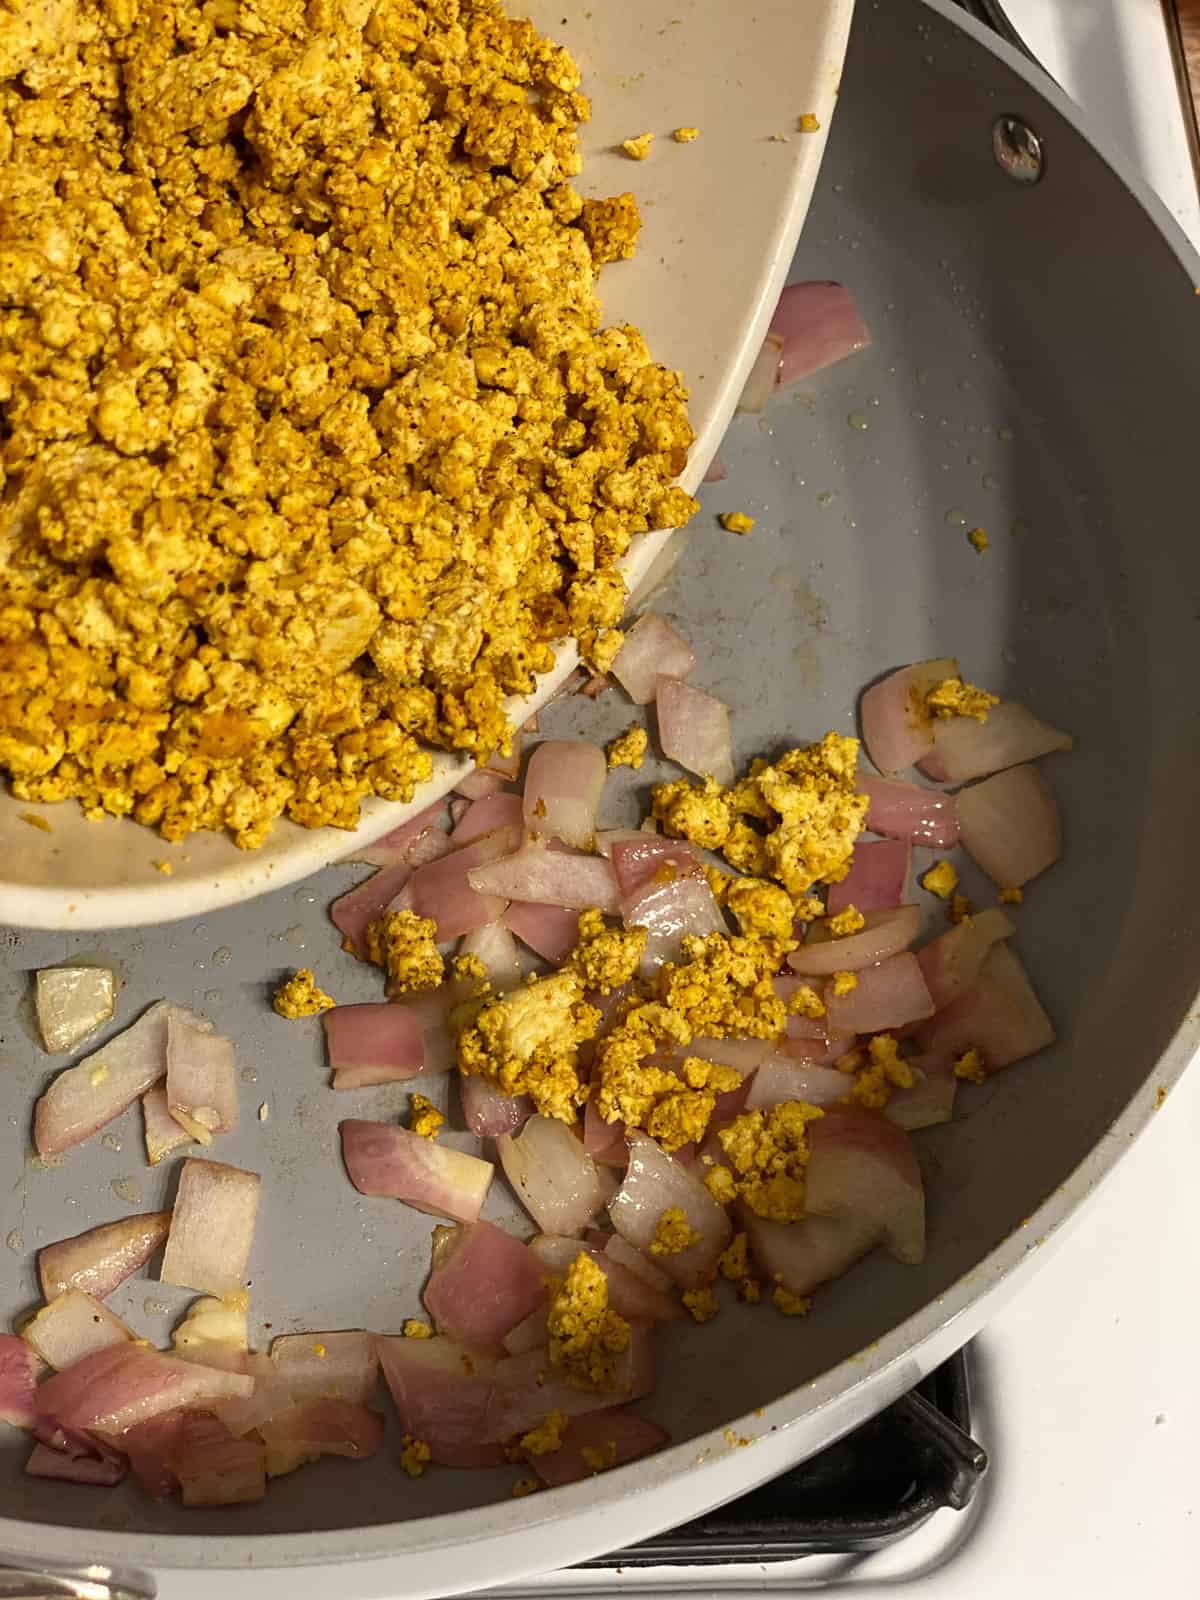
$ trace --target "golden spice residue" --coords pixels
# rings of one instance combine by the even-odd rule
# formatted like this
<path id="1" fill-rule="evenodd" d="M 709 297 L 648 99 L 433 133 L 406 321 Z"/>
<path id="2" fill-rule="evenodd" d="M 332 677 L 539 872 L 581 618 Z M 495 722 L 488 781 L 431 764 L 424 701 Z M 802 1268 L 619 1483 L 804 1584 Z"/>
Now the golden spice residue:
<path id="1" fill-rule="evenodd" d="M 755 520 L 743 512 L 729 512 L 721 514 L 718 520 L 724 529 L 739 535 L 747 535 L 752 531 L 755 525 Z"/>
<path id="2" fill-rule="evenodd" d="M 433 1337 L 433 1330 L 429 1322 L 420 1318 L 411 1317 L 406 1318 L 402 1326 L 402 1333 L 405 1338 L 425 1340 Z"/>
<path id="3" fill-rule="evenodd" d="M 513 1484 L 511 1494 L 513 1498 L 523 1498 L 540 1491 L 543 1487 L 539 1480 L 531 1477 L 522 1477 Z"/>
<path id="4" fill-rule="evenodd" d="M 660 1217 L 649 1249 L 652 1256 L 674 1255 L 690 1248 L 699 1242 L 701 1236 L 688 1222 L 682 1207 L 667 1207 Z"/>
<path id="5" fill-rule="evenodd" d="M 944 900 L 949 900 L 954 894 L 960 881 L 957 871 L 948 860 L 943 859 L 925 873 L 921 880 L 922 885 L 927 891 L 936 895 Z"/>
<path id="6" fill-rule="evenodd" d="M 288 1019 L 297 1019 L 318 1014 L 335 1006 L 335 1000 L 319 988 L 311 969 L 302 968 L 276 988 L 273 998 L 273 1008 L 281 1016 Z"/>
<path id="7" fill-rule="evenodd" d="M 1024 902 L 1024 891 L 1019 887 L 1006 887 L 1001 889 L 997 897 L 1000 904 L 1019 905 Z"/>
<path id="8" fill-rule="evenodd" d="M 595 1036 L 601 1013 L 583 1000 L 584 983 L 577 972 L 569 968 L 523 984 L 501 997 L 487 998 L 458 1038 L 457 1053 L 461 1073 L 481 1076 L 507 1095 L 530 1095 L 539 1113 L 571 1123 L 589 1093 L 579 1074 L 579 1045 Z"/>
<path id="9" fill-rule="evenodd" d="M 431 1447 L 427 1442 L 406 1433 L 401 1440 L 400 1464 L 409 1477 L 416 1478 L 423 1475 L 431 1459 Z"/>
<path id="10" fill-rule="evenodd" d="M 843 998 L 854 990 L 858 985 L 857 975 L 852 971 L 839 970 L 833 974 L 831 984 L 833 995 L 838 998 Z"/>
<path id="11" fill-rule="evenodd" d="M 427 1139 L 435 1140 L 445 1121 L 445 1116 L 424 1094 L 413 1093 L 409 1103 L 409 1131 Z"/>
<path id="12" fill-rule="evenodd" d="M 696 1323 L 703 1324 L 713 1319 L 718 1313 L 720 1308 L 719 1303 L 711 1286 L 706 1286 L 684 1292 L 681 1297 L 683 1303 Z"/>
<path id="13" fill-rule="evenodd" d="M 777 1285 L 772 1292 L 772 1302 L 781 1313 L 787 1316 L 806 1316 L 811 1308 L 811 1300 L 807 1297 L 796 1295 L 781 1285 Z"/>
<path id="14" fill-rule="evenodd" d="M 972 914 L 973 908 L 972 902 L 965 896 L 955 892 L 951 897 L 947 910 L 948 920 L 957 925 L 969 920 Z"/>
<path id="15" fill-rule="evenodd" d="M 551 1410 L 540 1423 L 519 1438 L 517 1445 L 518 1451 L 527 1456 L 540 1456 L 553 1453 L 561 1449 L 564 1435 L 569 1420 L 566 1414 L 559 1410 Z"/>
<path id="16" fill-rule="evenodd" d="M 630 1324 L 609 1307 L 607 1279 L 602 1269 L 582 1250 L 569 1267 L 565 1279 L 555 1288 L 547 1318 L 550 1362 L 574 1388 L 610 1392 L 617 1387 L 616 1357 L 630 1346 Z"/>
<path id="17" fill-rule="evenodd" d="M 951 676 L 936 682 L 924 695 L 924 706 L 927 712 L 940 720 L 961 716 L 985 723 L 990 709 L 1000 703 L 1000 697 L 965 681 L 959 676 Z"/>
<path id="18" fill-rule="evenodd" d="M 27 9 L 41 27 L 8 28 L 0 55 L 0 360 L 4 574 L 0 605 L 0 764 L 25 802 L 80 800 L 88 814 L 128 815 L 174 839 L 210 827 L 254 848 L 283 814 L 304 826 L 353 826 L 365 796 L 407 801 L 432 768 L 426 743 L 483 757 L 510 744 L 503 697 L 530 690 L 565 633 L 598 651 L 625 607 L 618 561 L 636 534 L 686 522 L 695 502 L 673 483 L 692 441 L 681 379 L 653 362 L 636 328 L 600 328 L 596 266 L 633 254 L 639 222 L 632 195 L 582 201 L 576 126 L 590 114 L 571 55 L 490 0 L 209 4 L 77 0 Z"/>
<path id="19" fill-rule="evenodd" d="M 805 1213 L 805 1172 L 809 1156 L 806 1124 L 823 1116 L 821 1110 L 802 1101 L 785 1101 L 767 1110 L 745 1111 L 717 1135 L 730 1164 L 738 1197 L 759 1216 L 779 1222 L 798 1221 Z"/>
<path id="20" fill-rule="evenodd" d="M 590 908 L 579 915 L 579 941 L 566 962 L 580 977 L 586 989 L 605 995 L 631 981 L 637 974 L 647 938 L 646 929 L 639 927 L 627 929 L 606 926 L 602 912 Z"/>
<path id="21" fill-rule="evenodd" d="M 367 926 L 365 946 L 368 959 L 385 969 L 387 976 L 387 992 L 395 995 L 438 988 L 445 975 L 445 964 L 436 942 L 437 926 L 432 919 L 420 917 L 410 910 L 389 911 Z"/>
<path id="22" fill-rule="evenodd" d="M 912 1067 L 900 1057 L 896 1038 L 891 1033 L 872 1036 L 868 1044 L 865 1062 L 855 1072 L 847 1100 L 869 1109 L 883 1110 L 888 1104 L 894 1088 L 911 1088 L 916 1080 Z"/>
<path id="23" fill-rule="evenodd" d="M 953 1070 L 956 1078 L 977 1084 L 981 1084 L 986 1080 L 987 1072 L 986 1060 L 982 1052 L 977 1048 L 971 1046 L 954 1061 Z"/>
<path id="24" fill-rule="evenodd" d="M 859 741 L 832 732 L 811 746 L 789 750 L 774 764 L 755 759 L 746 776 L 726 790 L 710 782 L 701 787 L 683 781 L 656 786 L 652 794 L 653 814 L 669 835 L 688 838 L 703 847 L 721 851 L 732 865 L 749 875 L 774 878 L 797 901 L 816 884 L 838 882 L 848 873 L 854 844 L 864 825 L 869 799 L 854 791 Z M 763 824 L 761 831 L 745 819 Z"/>
<path id="25" fill-rule="evenodd" d="M 646 728 L 637 724 L 631 724 L 625 732 L 610 742 L 606 747 L 607 764 L 610 770 L 624 765 L 638 771 L 642 767 L 648 746 L 648 734 Z"/>
<path id="26" fill-rule="evenodd" d="M 990 540 L 985 530 L 981 527 L 976 527 L 969 532 L 967 536 L 969 542 L 978 554 L 984 554 L 990 546 Z"/>
<path id="27" fill-rule="evenodd" d="M 747 1234 L 740 1231 L 735 1233 L 730 1243 L 718 1259 L 717 1265 L 722 1277 L 734 1283 L 739 1298 L 748 1303 L 758 1303 L 761 1296 L 761 1286 L 752 1269 L 749 1253 Z"/>

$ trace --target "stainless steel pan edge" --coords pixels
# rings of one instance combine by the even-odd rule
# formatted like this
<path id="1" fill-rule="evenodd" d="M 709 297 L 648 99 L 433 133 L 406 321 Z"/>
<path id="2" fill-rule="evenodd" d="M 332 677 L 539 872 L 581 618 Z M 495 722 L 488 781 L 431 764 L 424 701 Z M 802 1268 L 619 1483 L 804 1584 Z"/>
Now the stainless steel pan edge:
<path id="1" fill-rule="evenodd" d="M 1082 1160 L 1074 1161 L 1021 1227 L 948 1282 L 932 1302 L 904 1318 L 852 1356 L 731 1426 L 756 1439 L 752 1449 L 730 1449 L 719 1427 L 618 1473 L 532 1501 L 493 1505 L 471 1512 L 341 1531 L 248 1537 L 233 1531 L 216 1538 L 83 1531 L 0 1518 L 0 1543 L 12 1551 L 37 1549 L 64 1562 L 157 1568 L 163 1592 L 177 1600 L 211 1596 L 215 1568 L 240 1568 L 239 1593 L 266 1600 L 296 1593 L 298 1565 L 359 1563 L 339 1577 L 339 1588 L 361 1600 L 402 1594 L 450 1594 L 583 1558 L 677 1521 L 682 1491 L 690 1514 L 729 1498 L 829 1442 L 889 1401 L 976 1331 L 1033 1265 L 1151 1117 L 1200 1044 L 1195 1002 L 1196 890 L 1194 865 L 1163 860 L 1166 818 L 1195 815 L 1199 794 L 1194 753 L 1170 723 L 1181 716 L 1180 694 L 1170 695 L 1171 663 L 1164 655 L 1129 661 L 1138 692 L 1113 707 L 1121 732 L 1140 699 L 1148 720 L 1130 750 L 1139 759 L 1130 874 L 1167 909 L 1156 951 L 1165 969 L 1137 1064 L 1106 1088 L 1117 1111 Z M 1076 109 L 1012 50 L 995 44 L 944 0 L 890 0 L 886 9 L 862 5 L 848 75 L 870 72 L 877 116 L 902 112 L 903 94 L 881 82 L 885 71 L 922 77 L 910 86 L 912 122 L 898 130 L 927 162 L 920 222 L 957 207 L 972 219 L 970 185 L 988 181 L 971 143 L 986 139 L 993 112 L 1024 115 L 1044 137 L 1051 171 L 1087 183 L 1073 203 L 1112 205 L 1110 243 L 1135 252 L 1139 280 L 1131 314 L 1154 344 L 1160 391 L 1152 420 L 1142 413 L 1156 399 L 1135 370 L 1138 337 L 1114 327 L 1110 354 L 1127 387 L 1113 386 L 1113 405 L 1124 422 L 1104 439 L 1110 453 L 1120 445 L 1145 463 L 1146 562 L 1158 562 L 1153 531 L 1169 541 L 1172 515 L 1186 503 L 1188 435 L 1200 354 L 1193 286 L 1200 282 L 1200 263 L 1164 210 L 1115 156 L 1090 157 L 1078 143 Z M 1177 633 L 1181 650 L 1195 633 L 1196 555 L 1179 539 L 1164 554 L 1176 579 L 1129 570 L 1130 609 L 1153 602 L 1164 630 Z M 1134 908 L 1128 928 L 1114 902 L 1112 966 L 1096 975 L 1095 1008 L 1138 999 L 1137 950 L 1153 926 L 1148 911 Z M 851 181 L 871 141 L 846 149 L 865 132 L 850 97 L 842 108 L 826 181 Z M 1044 236 L 1030 225 L 1030 271 L 1061 295 L 1067 269 L 1035 258 Z M 1079 262 L 1080 318 L 1106 303 Z M 950 68 L 970 61 L 979 94 L 957 99 Z M 807 272 L 820 263 L 820 238 L 808 235 L 800 255 Z M 903 49 L 920 25 L 919 51 L 931 54 L 927 74 Z M 1081 246 L 1096 236 L 1095 220 L 1078 217 Z M 1118 181 L 1137 198 L 1142 217 L 1121 199 Z M 943 159 L 954 142 L 963 144 L 962 161 Z M 1078 413 L 1092 422 L 1088 395 L 1079 396 Z M 1116 511 L 1134 515 L 1127 491 Z M 994 206 L 1016 204 L 997 188 Z M 1089 889 L 1088 915 L 1103 899 Z M 1119 470 L 1097 460 L 1098 476 Z M 966 51 L 958 30 L 981 49 Z"/>

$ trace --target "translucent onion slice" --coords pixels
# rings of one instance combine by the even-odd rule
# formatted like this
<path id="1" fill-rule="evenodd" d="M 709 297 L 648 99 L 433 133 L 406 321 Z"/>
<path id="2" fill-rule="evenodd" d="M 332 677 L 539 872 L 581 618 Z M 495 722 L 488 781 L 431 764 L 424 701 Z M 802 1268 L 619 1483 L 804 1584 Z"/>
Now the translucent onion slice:
<path id="1" fill-rule="evenodd" d="M 390 1124 L 349 1119 L 340 1124 L 343 1158 L 352 1183 L 363 1194 L 398 1199 L 423 1212 L 464 1222 L 475 1222 L 494 1173 L 493 1164 Z"/>
<path id="2" fill-rule="evenodd" d="M 591 848 L 594 841 L 597 811 L 608 773 L 604 749 L 590 742 L 549 740 L 538 744 L 529 760 L 524 783 L 523 815 L 526 831 L 540 836 L 558 838 L 578 848 Z"/>
<path id="3" fill-rule="evenodd" d="M 79 1289 L 101 1300 L 141 1267 L 165 1241 L 170 1225 L 171 1211 L 160 1211 L 136 1216 L 100 1226 L 42 1248 L 38 1253 L 38 1273 L 44 1297 L 48 1302 L 69 1289 Z"/>
<path id="4" fill-rule="evenodd" d="M 612 672 L 635 704 L 648 704 L 656 698 L 658 677 L 686 678 L 695 667 L 696 657 L 688 644 L 664 618 L 652 611 L 645 611 L 634 623 L 613 663 Z"/>
<path id="5" fill-rule="evenodd" d="M 57 1296 L 23 1328 L 23 1336 L 39 1357 L 57 1370 L 64 1370 L 96 1351 L 133 1340 L 133 1331 L 101 1302 L 83 1291 L 71 1289 Z"/>
<path id="6" fill-rule="evenodd" d="M 114 982 L 112 972 L 106 969 L 86 966 L 43 969 L 36 973 L 36 1012 L 45 1048 L 48 1053 L 63 1053 L 71 1050 L 112 1017 L 114 1008 Z"/>
<path id="7" fill-rule="evenodd" d="M 183 1164 L 161 1271 L 161 1281 L 222 1297 L 243 1289 L 253 1240 L 261 1187 L 261 1176 L 224 1164 L 189 1157 Z"/>
<path id="8" fill-rule="evenodd" d="M 606 1199 L 596 1166 L 583 1144 L 563 1122 L 539 1115 L 531 1118 L 517 1136 L 505 1135 L 498 1140 L 497 1151 L 506 1176 L 520 1200 L 543 1232 L 576 1236 L 603 1209 Z"/>

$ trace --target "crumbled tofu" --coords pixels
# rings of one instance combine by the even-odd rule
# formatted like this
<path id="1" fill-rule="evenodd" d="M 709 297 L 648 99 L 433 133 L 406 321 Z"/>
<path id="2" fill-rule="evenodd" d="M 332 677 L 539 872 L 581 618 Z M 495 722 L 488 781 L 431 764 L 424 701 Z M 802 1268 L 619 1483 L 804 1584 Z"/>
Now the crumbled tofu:
<path id="1" fill-rule="evenodd" d="M 803 1016 L 811 1020 L 816 1020 L 826 1015 L 826 1006 L 814 989 L 809 984 L 799 984 L 787 1003 L 787 1009 L 791 1014 Z"/>
<path id="2" fill-rule="evenodd" d="M 404 1320 L 402 1331 L 404 1337 L 414 1339 L 428 1339 L 433 1337 L 433 1330 L 429 1322 L 419 1318 L 411 1317 Z"/>
<path id="3" fill-rule="evenodd" d="M 47 833 L 53 833 L 52 825 L 47 819 L 40 815 L 29 811 L 24 811 L 19 814 L 20 821 L 40 831 Z"/>
<path id="4" fill-rule="evenodd" d="M 806 1297 L 795 1295 L 781 1285 L 777 1285 L 772 1292 L 772 1302 L 781 1313 L 788 1316 L 805 1316 L 811 1308 L 811 1300 Z"/>
<path id="5" fill-rule="evenodd" d="M 611 769 L 626 765 L 636 771 L 642 767 L 648 745 L 648 734 L 645 727 L 633 723 L 625 732 L 610 742 L 606 747 L 607 765 Z"/>
<path id="6" fill-rule="evenodd" d="M 411 911 L 389 911 L 367 926 L 365 943 L 368 959 L 386 969 L 388 994 L 397 995 L 437 988 L 445 976 L 445 965 L 436 943 L 437 924 L 431 919 L 420 917 Z"/>
<path id="7" fill-rule="evenodd" d="M 699 137 L 701 131 L 698 127 L 682 126 L 673 130 L 672 137 L 676 143 L 690 143 Z"/>
<path id="8" fill-rule="evenodd" d="M 719 1258 L 717 1263 L 721 1276 L 735 1284 L 739 1298 L 748 1303 L 757 1303 L 761 1294 L 761 1287 L 752 1270 L 749 1254 L 747 1234 L 743 1231 L 735 1233 L 729 1245 Z"/>
<path id="9" fill-rule="evenodd" d="M 734 821 L 729 794 L 710 777 L 699 785 L 694 785 L 685 778 L 656 785 L 652 792 L 652 815 L 669 835 L 690 840 L 703 848 L 716 850 L 724 846 Z"/>
<path id="10" fill-rule="evenodd" d="M 932 686 L 924 696 L 924 705 L 928 713 L 942 720 L 962 716 L 984 723 L 991 708 L 1000 703 L 1000 697 L 963 680 L 959 675 L 941 680 Z"/>
<path id="11" fill-rule="evenodd" d="M 808 133 L 819 131 L 821 124 L 818 117 L 812 113 L 803 113 L 799 119 L 799 127 L 801 132 Z"/>
<path id="12" fill-rule="evenodd" d="M 740 535 L 746 535 L 750 533 L 755 525 L 755 520 L 743 512 L 729 512 L 720 515 L 719 521 L 724 530 Z"/>
<path id="13" fill-rule="evenodd" d="M 531 1477 L 523 1477 L 514 1482 L 511 1492 L 513 1498 L 523 1498 L 540 1491 L 542 1486 L 539 1480 Z"/>
<path id="14" fill-rule="evenodd" d="M 539 1113 L 572 1123 L 588 1092 L 579 1075 L 579 1046 L 595 1036 L 601 1013 L 583 1000 L 584 984 L 576 970 L 566 969 L 529 982 L 500 997 L 486 999 L 471 1024 L 459 1034 L 457 1049 L 460 1071 L 481 1076 L 507 1095 L 530 1095 Z"/>
<path id="15" fill-rule="evenodd" d="M 723 1165 L 714 1165 L 705 1173 L 703 1181 L 710 1194 L 720 1204 L 726 1206 L 732 1204 L 738 1197 L 737 1186 L 729 1169 Z"/>
<path id="16" fill-rule="evenodd" d="M 586 989 L 606 995 L 630 982 L 637 974 L 647 938 L 646 929 L 638 927 L 627 929 L 606 926 L 602 913 L 594 908 L 580 913 L 578 943 L 568 959 L 569 966 L 578 973 Z"/>
<path id="17" fill-rule="evenodd" d="M 855 973 L 851 971 L 840 970 L 833 973 L 832 984 L 832 990 L 835 997 L 841 998 L 852 992 L 858 985 L 858 979 Z"/>
<path id="18" fill-rule="evenodd" d="M 404 1471 L 412 1478 L 417 1478 L 423 1475 L 431 1459 L 432 1452 L 429 1444 L 411 1435 L 404 1434 L 401 1442 L 400 1463 Z"/>
<path id="19" fill-rule="evenodd" d="M 982 1052 L 972 1046 L 954 1061 L 954 1073 L 957 1078 L 977 1084 L 983 1083 L 987 1076 L 986 1062 Z"/>
<path id="20" fill-rule="evenodd" d="M 848 1098 L 850 1102 L 871 1109 L 883 1110 L 887 1106 L 894 1088 L 911 1088 L 916 1081 L 912 1067 L 900 1057 L 896 1038 L 891 1033 L 872 1036 L 868 1043 L 865 1063 L 855 1073 Z"/>
<path id="21" fill-rule="evenodd" d="M 742 935 L 780 940 L 790 940 L 796 916 L 792 899 L 783 888 L 764 879 L 749 877 L 730 878 L 725 890 L 724 903 L 735 918 Z"/>
<path id="22" fill-rule="evenodd" d="M 699 1241 L 701 1235 L 688 1223 L 686 1215 L 681 1207 L 668 1207 L 660 1216 L 650 1248 L 650 1253 L 655 1256 L 674 1255 L 690 1248 Z"/>
<path id="23" fill-rule="evenodd" d="M 959 924 L 969 919 L 973 910 L 972 902 L 965 896 L 955 892 L 951 897 L 947 912 L 949 920 L 955 924 Z"/>
<path id="24" fill-rule="evenodd" d="M 991 544 L 986 531 L 981 527 L 976 527 L 967 534 L 968 541 L 979 554 L 985 553 Z"/>
<path id="25" fill-rule="evenodd" d="M 704 937 L 689 935 L 682 940 L 681 961 L 663 966 L 654 979 L 656 998 L 676 1012 L 693 1037 L 777 1038 L 786 1028 L 786 1009 L 772 986 L 784 956 L 795 947 L 793 940 L 777 941 L 714 933 Z"/>
<path id="26" fill-rule="evenodd" d="M 999 904 L 1020 905 L 1024 903 L 1024 892 L 1022 888 L 1016 887 L 1007 887 L 1001 889 L 998 895 Z"/>
<path id="27" fill-rule="evenodd" d="M 410 1096 L 408 1130 L 427 1139 L 435 1139 L 445 1121 L 445 1116 L 424 1094 L 414 1093 Z"/>
<path id="28" fill-rule="evenodd" d="M 277 988 L 273 997 L 273 1008 L 282 1018 L 297 1019 L 318 1014 L 336 1005 L 334 998 L 318 988 L 312 969 L 303 968 L 298 970 Z"/>
<path id="29" fill-rule="evenodd" d="M 628 138 L 622 141 L 621 147 L 624 153 L 632 159 L 640 161 L 648 157 L 654 137 L 653 132 L 646 132 L 637 136 Z"/>
<path id="30" fill-rule="evenodd" d="M 550 1361 L 572 1387 L 584 1390 L 610 1391 L 616 1388 L 616 1356 L 629 1347 L 630 1324 L 609 1307 L 607 1279 L 602 1269 L 582 1250 L 569 1267 L 565 1279 L 554 1291 L 547 1319 Z"/>
<path id="31" fill-rule="evenodd" d="M 959 878 L 956 869 L 948 860 L 943 859 L 925 873 L 921 880 L 923 888 L 945 900 L 949 900 L 958 886 Z"/>
<path id="32" fill-rule="evenodd" d="M 757 1215 L 779 1222 L 794 1222 L 804 1216 L 805 1172 L 809 1156 L 806 1125 L 824 1114 L 817 1108 L 800 1101 L 787 1101 L 766 1110 L 745 1111 L 717 1136 L 731 1166 L 738 1196 Z"/>
<path id="33" fill-rule="evenodd" d="M 684 1059 L 677 1074 L 646 1059 L 664 1046 L 688 1044 L 693 1032 L 676 1012 L 657 1003 L 636 1000 L 623 1008 L 610 1031 L 597 1044 L 593 1075 L 593 1095 L 598 1112 L 607 1121 L 623 1121 L 627 1127 L 643 1128 L 668 1151 L 703 1138 L 715 1107 L 717 1094 L 737 1087 L 741 1080 L 735 1069 L 693 1058 Z"/>
<path id="34" fill-rule="evenodd" d="M 634 255 L 640 227 L 640 215 L 633 195 L 627 192 L 619 196 L 584 201 L 579 219 L 580 227 L 596 265 L 628 259 Z"/>
<path id="35" fill-rule="evenodd" d="M 519 1438 L 518 1450 L 526 1456 L 541 1456 L 561 1450 L 564 1434 L 569 1420 L 566 1414 L 560 1410 L 553 1410 L 538 1424 Z"/>
<path id="36" fill-rule="evenodd" d="M 474 952 L 456 954 L 452 959 L 450 965 L 451 978 L 479 983 L 487 983 L 489 976 L 488 969 L 480 956 Z"/>
<path id="37" fill-rule="evenodd" d="M 826 919 L 825 928 L 834 939 L 843 938 L 860 932 L 865 925 L 865 917 L 854 905 L 849 905 L 840 912 Z"/>
<path id="38" fill-rule="evenodd" d="M 695 1322 L 702 1324 L 711 1320 L 717 1315 L 720 1308 L 719 1303 L 711 1286 L 685 1291 L 681 1297 L 684 1305 L 688 1310 Z"/>
<path id="39" fill-rule="evenodd" d="M 582 1446 L 581 1456 L 593 1475 L 609 1470 L 616 1465 L 617 1455 L 616 1440 L 608 1440 L 601 1446 Z"/>

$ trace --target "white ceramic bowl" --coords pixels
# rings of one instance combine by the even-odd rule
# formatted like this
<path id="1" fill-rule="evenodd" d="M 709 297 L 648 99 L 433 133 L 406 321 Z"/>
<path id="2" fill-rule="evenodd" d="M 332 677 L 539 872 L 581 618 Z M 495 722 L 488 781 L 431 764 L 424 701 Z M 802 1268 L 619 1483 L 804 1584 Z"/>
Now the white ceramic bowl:
<path id="1" fill-rule="evenodd" d="M 636 193 L 644 221 L 636 260 L 607 268 L 600 281 L 607 321 L 633 321 L 644 330 L 655 356 L 686 374 L 697 441 L 682 482 L 694 490 L 717 448 L 777 298 L 812 194 L 836 97 L 853 0 L 759 0 L 752 18 L 726 0 L 612 0 L 585 11 L 532 0 L 527 10 L 539 28 L 573 48 L 583 68 L 594 119 L 582 130 L 585 161 L 582 186 L 587 194 Z M 137 926 L 206 913 L 296 881 L 362 848 L 447 791 L 470 763 L 442 754 L 435 758 L 434 775 L 408 806 L 368 801 L 358 830 L 305 830 L 281 821 L 263 849 L 243 853 L 227 837 L 199 833 L 174 846 L 128 820 L 87 821 L 74 803 L 35 807 L 0 796 L 0 923 L 61 930 Z M 658 533 L 636 542 L 625 567 L 631 590 L 644 584 L 670 535 Z M 513 706 L 518 723 L 546 701 L 577 663 L 572 644 L 530 698 Z M 636 164 L 619 151 L 621 140 L 647 131 L 656 135 L 649 159 Z M 677 145 L 670 136 L 677 125 L 701 128 L 697 141 Z M 47 818 L 49 834 L 21 819 L 32 811 Z M 799 132 L 803 112 L 817 116 L 819 131 Z"/>

